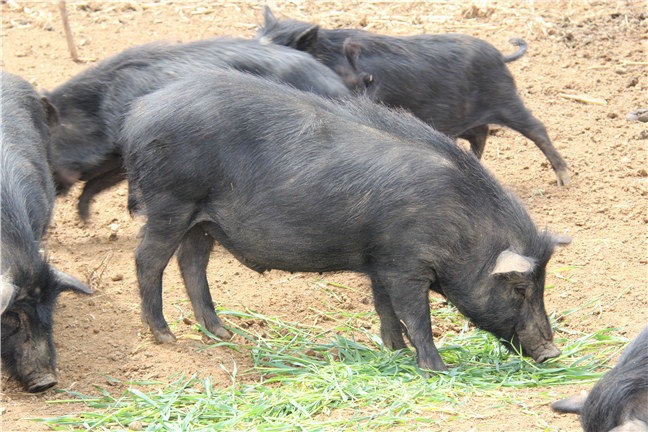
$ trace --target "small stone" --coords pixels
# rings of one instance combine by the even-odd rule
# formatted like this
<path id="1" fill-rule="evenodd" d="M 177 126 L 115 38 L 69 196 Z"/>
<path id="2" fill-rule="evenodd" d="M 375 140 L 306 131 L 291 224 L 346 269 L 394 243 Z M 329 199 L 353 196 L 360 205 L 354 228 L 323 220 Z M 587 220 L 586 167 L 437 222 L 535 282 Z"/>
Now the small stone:
<path id="1" fill-rule="evenodd" d="M 116 274 L 111 277 L 112 282 L 113 281 L 119 281 L 123 280 L 124 277 L 123 274 Z"/>
<path id="2" fill-rule="evenodd" d="M 648 122 L 648 108 L 644 108 L 644 109 L 635 110 L 628 113 L 626 119 L 629 121 L 635 121 Z"/>
<path id="3" fill-rule="evenodd" d="M 638 78 L 636 77 L 632 77 L 628 82 L 626 86 L 627 87 L 633 87 L 637 85 L 638 83 Z"/>
<path id="4" fill-rule="evenodd" d="M 613 112 L 609 112 L 607 115 L 608 118 L 613 119 L 617 118 L 618 116 L 618 114 Z"/>
<path id="5" fill-rule="evenodd" d="M 143 424 L 141 421 L 137 420 L 132 422 L 131 422 L 128 427 L 130 430 L 135 431 L 139 431 L 143 430 Z"/>

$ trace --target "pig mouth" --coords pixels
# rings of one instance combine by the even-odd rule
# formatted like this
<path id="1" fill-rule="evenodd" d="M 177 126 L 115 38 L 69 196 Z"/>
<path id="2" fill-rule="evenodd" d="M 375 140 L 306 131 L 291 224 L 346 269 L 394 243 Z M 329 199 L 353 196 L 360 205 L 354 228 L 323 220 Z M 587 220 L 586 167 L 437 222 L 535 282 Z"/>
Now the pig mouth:
<path id="1" fill-rule="evenodd" d="M 33 393 L 37 393 L 42 392 L 56 385 L 57 381 L 56 377 L 53 374 L 49 373 L 37 377 L 26 384 L 28 392 Z"/>
<path id="2" fill-rule="evenodd" d="M 538 363 L 542 363 L 550 359 L 560 356 L 562 352 L 554 345 L 552 341 L 545 341 L 532 347 L 526 347 L 522 345 L 518 336 L 519 335 L 514 335 L 511 340 L 504 343 L 509 350 L 513 352 L 520 352 L 524 356 L 533 358 L 534 361 Z"/>
<path id="3" fill-rule="evenodd" d="M 543 346 L 542 350 L 538 352 L 532 354 L 533 359 L 538 363 L 542 363 L 548 359 L 555 358 L 561 355 L 561 350 L 556 347 L 553 343 L 552 343 L 547 346 Z"/>

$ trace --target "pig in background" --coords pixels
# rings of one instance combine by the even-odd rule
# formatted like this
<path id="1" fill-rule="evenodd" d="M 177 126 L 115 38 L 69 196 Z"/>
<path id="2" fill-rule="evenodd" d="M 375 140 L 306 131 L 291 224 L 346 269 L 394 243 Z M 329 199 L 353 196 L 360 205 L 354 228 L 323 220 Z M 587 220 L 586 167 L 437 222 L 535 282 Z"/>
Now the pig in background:
<path id="1" fill-rule="evenodd" d="M 404 37 L 377 35 L 366 31 L 351 29 L 324 30 L 318 26 L 294 20 L 278 20 L 267 6 L 263 9 L 265 22 L 256 37 L 263 43 L 270 42 L 308 52 L 318 60 L 344 77 L 347 69 L 360 70 L 369 75 L 372 82 L 366 93 L 371 99 L 391 107 L 403 107 L 441 132 L 455 138 L 463 138 L 468 140 L 475 155 L 481 158 L 488 134 L 488 124 L 500 124 L 511 128 L 533 141 L 549 160 L 558 179 L 558 185 L 567 185 L 570 181 L 567 164 L 551 143 L 544 125 L 531 114 L 518 95 L 514 79 L 504 63 L 516 60 L 526 52 L 526 43 L 520 39 L 511 39 L 512 43 L 520 47 L 515 53 L 504 56 L 490 44 L 472 36 L 456 34 L 423 35 Z"/>
<path id="2" fill-rule="evenodd" d="M 91 200 L 98 193 L 117 184 L 125 178 L 122 166 L 121 149 L 116 141 L 124 116 L 133 100 L 165 85 L 199 71 L 210 71 L 228 68 L 244 71 L 288 84 L 296 88 L 333 98 L 341 98 L 350 95 L 349 91 L 338 75 L 306 54 L 280 46 L 264 46 L 253 40 L 225 38 L 215 38 L 193 42 L 172 44 L 156 42 L 130 48 L 95 65 L 78 74 L 46 95 L 58 111 L 60 123 L 52 129 L 52 160 L 58 192 L 64 192 L 79 179 L 86 182 L 78 203 L 79 214 L 83 220 L 88 219 Z M 356 72 L 348 69 L 345 76 L 354 76 Z"/>
<path id="3" fill-rule="evenodd" d="M 625 349 L 616 366 L 604 375 L 587 395 L 570 397 L 556 402 L 551 405 L 552 409 L 559 412 L 580 414 L 582 426 L 585 432 L 648 432 L 648 326 Z"/>
<path id="4" fill-rule="evenodd" d="M 509 348 L 519 349 L 539 362 L 559 355 L 544 305 L 545 267 L 556 245 L 568 243 L 569 238 L 538 232 L 525 209 L 513 195 L 503 189 L 474 156 L 411 115 L 393 111 L 364 99 L 336 102 L 232 70 L 175 82 L 134 102 L 123 127 L 124 157 L 131 189 L 135 189 L 148 219 L 135 255 L 143 318 L 158 342 L 175 341 L 162 312 L 162 279 L 164 270 L 176 249 L 178 262 L 197 320 L 212 333 L 224 337 L 228 335 L 215 311 L 206 276 L 207 261 L 215 239 L 245 265 L 258 272 L 273 269 L 306 272 L 350 270 L 369 275 L 384 344 L 391 349 L 405 348 L 404 333 L 415 347 L 419 366 L 424 369 L 447 370 L 433 342 L 428 294 L 430 289 L 442 294 L 478 326 L 499 336 Z"/>
<path id="5" fill-rule="evenodd" d="M 42 100 L 30 85 L 20 77 L 3 72 L 0 79 L 2 116 L 1 131 L 1 167 L 0 171 L 1 195 L 1 248 L 0 298 L 1 302 L 1 355 L 5 370 L 19 379 L 28 391 L 35 392 L 46 390 L 56 384 L 56 364 L 52 333 L 52 317 L 56 299 L 60 292 L 68 290 L 90 293 L 90 289 L 75 278 L 49 266 L 40 251 L 41 242 L 51 218 L 55 199 L 55 190 L 48 161 L 47 147 L 49 139 L 49 124 L 56 121 L 55 112 L 46 100 Z"/>

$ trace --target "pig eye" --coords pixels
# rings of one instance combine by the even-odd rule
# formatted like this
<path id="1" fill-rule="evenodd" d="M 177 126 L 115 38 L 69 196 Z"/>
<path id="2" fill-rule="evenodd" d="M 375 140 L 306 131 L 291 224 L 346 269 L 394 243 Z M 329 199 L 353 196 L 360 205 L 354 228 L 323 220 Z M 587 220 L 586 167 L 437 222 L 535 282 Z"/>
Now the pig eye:
<path id="1" fill-rule="evenodd" d="M 514 286 L 514 290 L 516 294 L 523 296 L 525 295 L 526 291 L 526 286 L 516 285 L 518 286 Z"/>
<path id="2" fill-rule="evenodd" d="M 8 312 L 2 315 L 2 330 L 3 336 L 10 336 L 14 334 L 19 330 L 20 326 L 20 321 L 19 317 L 14 313 Z"/>

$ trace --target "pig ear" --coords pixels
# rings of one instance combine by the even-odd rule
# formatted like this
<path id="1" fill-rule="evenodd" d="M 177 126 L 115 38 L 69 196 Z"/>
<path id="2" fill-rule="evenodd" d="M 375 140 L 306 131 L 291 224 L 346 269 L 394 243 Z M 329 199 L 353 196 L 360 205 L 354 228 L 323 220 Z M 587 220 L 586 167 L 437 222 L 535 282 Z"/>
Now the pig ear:
<path id="1" fill-rule="evenodd" d="M 263 9 L 263 15 L 266 27 L 270 27 L 273 26 L 279 22 L 269 7 L 266 4 Z"/>
<path id="2" fill-rule="evenodd" d="M 358 42 L 354 41 L 350 38 L 347 38 L 343 44 L 343 52 L 347 60 L 351 66 L 358 70 L 357 64 L 357 60 L 359 57 L 361 50 L 360 44 Z"/>
<path id="3" fill-rule="evenodd" d="M 535 265 L 534 260 L 528 257 L 519 254 L 509 249 L 506 250 L 501 252 L 496 261 L 495 266 L 491 273 L 492 275 L 509 273 L 513 272 L 522 273 L 528 273 L 532 271 Z"/>
<path id="4" fill-rule="evenodd" d="M 571 243 L 572 239 L 571 237 L 564 235 L 552 233 L 548 233 L 549 238 L 555 245 L 560 246 L 565 246 Z"/>
<path id="5" fill-rule="evenodd" d="M 0 275 L 0 313 L 4 313 L 4 312 L 9 306 L 11 304 L 16 292 L 18 291 L 18 287 L 9 281 L 4 275 Z"/>
<path id="6" fill-rule="evenodd" d="M 93 292 L 91 288 L 74 277 L 57 269 L 51 268 L 51 273 L 60 291 L 64 291 L 68 290 L 88 294 L 92 294 Z"/>
<path id="7" fill-rule="evenodd" d="M 49 100 L 46 96 L 42 96 L 41 101 L 45 109 L 46 115 L 46 119 L 47 123 L 50 127 L 55 125 L 59 123 L 59 114 L 58 110 Z"/>
<path id="8" fill-rule="evenodd" d="M 584 392 L 579 395 L 560 400 L 555 402 L 550 405 L 551 409 L 558 412 L 565 413 L 580 414 L 587 398 L 587 393 Z"/>
<path id="9" fill-rule="evenodd" d="M 294 48 L 301 51 L 312 52 L 318 39 L 319 26 L 316 25 L 309 28 L 300 34 L 296 39 L 294 43 Z"/>

